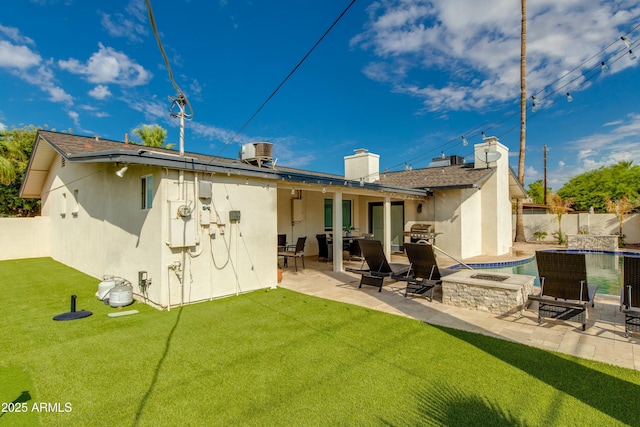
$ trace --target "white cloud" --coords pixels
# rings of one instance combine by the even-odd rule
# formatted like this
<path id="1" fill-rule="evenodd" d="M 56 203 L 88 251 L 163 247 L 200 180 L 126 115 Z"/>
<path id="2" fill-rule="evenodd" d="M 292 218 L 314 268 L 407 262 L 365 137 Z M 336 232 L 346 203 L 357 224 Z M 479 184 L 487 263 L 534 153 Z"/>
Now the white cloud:
<path id="1" fill-rule="evenodd" d="M 105 47 L 102 43 L 99 43 L 99 50 L 91 56 L 85 64 L 76 59 L 62 60 L 58 61 L 58 65 L 63 69 L 72 73 L 86 76 L 87 80 L 92 83 L 99 84 L 118 84 L 124 86 L 136 86 L 145 84 L 151 79 L 152 75 L 140 65 L 131 60 L 128 56 L 109 47 Z"/>
<path id="2" fill-rule="evenodd" d="M 54 75 L 51 69 L 52 61 L 43 61 L 40 55 L 24 44 L 34 45 L 33 39 L 21 35 L 17 28 L 0 26 L 0 33 L 8 37 L 17 44 L 13 44 L 6 40 L 0 40 L 0 68 L 8 68 L 13 75 L 33 85 L 37 86 L 43 91 L 49 94 L 49 99 L 53 102 L 60 102 L 68 104 L 72 104 L 73 98 L 66 91 L 57 85 Z"/>
<path id="3" fill-rule="evenodd" d="M 3 67 L 23 70 L 38 65 L 42 60 L 39 54 L 36 53 L 26 46 L 14 45 L 4 40 L 0 40 L 0 67 Z"/>
<path id="4" fill-rule="evenodd" d="M 159 119 L 169 117 L 168 113 L 169 105 L 168 101 L 158 101 L 155 97 L 149 100 L 141 99 L 137 97 L 133 97 L 129 98 L 121 98 L 121 100 L 134 110 L 143 113 L 146 121 L 151 122 L 155 122 Z"/>
<path id="5" fill-rule="evenodd" d="M 0 122 L 0 132 L 4 131 L 8 129 L 6 125 L 5 124 Z"/>
<path id="6" fill-rule="evenodd" d="M 118 13 L 111 15 L 103 12 L 99 12 L 101 16 L 101 23 L 103 27 L 111 37 L 124 37 L 134 42 L 141 42 L 142 36 L 148 35 L 147 24 L 147 14 L 144 0 L 131 0 L 125 8 L 125 13 Z"/>
<path id="7" fill-rule="evenodd" d="M 53 102 L 61 102 L 70 105 L 73 101 L 73 97 L 55 83 L 55 78 L 51 69 L 52 61 L 46 61 L 37 67 L 23 71 L 13 71 L 14 75 L 18 76 L 29 83 L 39 87 L 43 91 L 49 94 L 49 100 Z"/>
<path id="8" fill-rule="evenodd" d="M 108 87 L 104 85 L 98 85 L 88 92 L 89 95 L 94 98 L 100 100 L 106 99 L 106 98 L 111 96 L 112 95 Z"/>
<path id="9" fill-rule="evenodd" d="M 73 111 L 68 111 L 67 114 L 73 121 L 76 127 L 81 128 L 79 117 L 79 115 L 77 112 Z"/>
<path id="10" fill-rule="evenodd" d="M 21 34 L 19 29 L 15 27 L 7 27 L 0 24 L 0 34 L 2 34 L 14 42 L 18 44 L 26 45 L 35 45 L 35 42 L 30 38 Z"/>
<path id="11" fill-rule="evenodd" d="M 569 161 L 577 160 L 570 171 L 562 171 L 566 163 L 563 159 L 559 161 L 560 174 L 556 174 L 556 178 L 562 183 L 572 177 L 597 168 L 609 166 L 622 161 L 631 161 L 640 158 L 640 114 L 629 114 L 624 119 L 614 122 L 606 123 L 602 126 L 608 128 L 606 133 L 600 133 L 586 136 L 576 140 L 567 142 L 563 147 L 571 158 Z M 556 153 L 556 156 L 561 156 L 561 153 Z"/>
<path id="12" fill-rule="evenodd" d="M 369 20 L 363 32 L 352 39 L 350 44 L 371 51 L 376 58 L 364 68 L 365 75 L 374 80 L 389 84 L 394 91 L 411 95 L 422 100 L 427 111 L 474 109 L 519 97 L 520 27 L 521 12 L 520 3 L 509 0 L 474 1 L 462 0 L 379 0 L 368 6 Z M 600 0 L 586 3 L 579 0 L 542 0 L 529 3 L 527 14 L 527 84 L 529 93 L 540 92 L 540 98 L 556 90 L 561 94 L 584 88 L 587 83 L 582 73 L 594 67 L 599 68 L 600 61 L 609 57 L 620 46 L 614 46 L 581 66 L 579 65 L 630 30 L 640 16 L 640 6 L 636 2 Z M 617 61 L 609 67 L 612 73 L 634 64 L 630 61 Z M 562 78 L 577 66 L 577 70 Z"/>

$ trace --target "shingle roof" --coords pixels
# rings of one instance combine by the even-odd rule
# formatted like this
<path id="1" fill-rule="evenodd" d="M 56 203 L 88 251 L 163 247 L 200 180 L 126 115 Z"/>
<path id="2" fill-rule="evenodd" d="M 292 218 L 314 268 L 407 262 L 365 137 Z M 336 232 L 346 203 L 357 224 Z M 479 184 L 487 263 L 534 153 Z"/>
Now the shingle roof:
<path id="1" fill-rule="evenodd" d="M 56 152 L 71 161 L 113 162 L 145 164 L 208 172 L 219 170 L 253 176 L 311 183 L 340 185 L 345 176 L 279 166 L 272 168 L 258 167 L 237 159 L 186 152 L 184 157 L 179 156 L 176 150 L 157 148 L 99 138 L 40 130 L 21 191 L 24 197 L 37 197 L 45 176 L 48 172 L 52 156 Z M 427 191 L 479 187 L 494 173 L 496 169 L 475 169 L 472 164 L 464 164 L 396 172 L 381 173 L 378 181 L 364 186 L 379 189 L 389 189 L 418 195 L 426 193 L 418 190 L 426 189 Z M 512 176 L 510 182 L 511 192 L 524 194 L 516 179 Z M 45 140 L 49 144 L 39 144 L 40 140 Z M 351 184 L 344 180 L 345 186 Z"/>
<path id="2" fill-rule="evenodd" d="M 410 188 L 425 188 L 430 190 L 439 189 L 448 189 L 471 188 L 481 186 L 489 177 L 495 173 L 495 169 L 474 168 L 473 164 L 463 164 L 461 165 L 456 165 L 418 169 L 396 172 L 389 172 L 385 174 L 381 174 L 378 182 L 382 184 Z"/>
<path id="3" fill-rule="evenodd" d="M 148 153 L 156 153 L 173 156 L 179 155 L 176 150 L 160 148 L 150 147 L 132 143 L 126 144 L 122 142 L 99 138 L 100 137 L 90 137 L 40 130 L 39 135 L 57 149 L 59 153 L 69 159 L 118 151 L 130 152 L 130 154 L 137 155 L 142 150 Z M 191 152 L 185 152 L 185 157 L 192 159 L 219 164 L 238 165 L 244 168 L 252 168 L 257 170 L 264 171 L 265 169 L 250 164 L 237 159 L 209 155 Z M 339 180 L 344 178 L 339 175 L 316 172 L 282 166 L 278 166 L 274 170 L 293 173 L 312 173 L 316 175 Z"/>

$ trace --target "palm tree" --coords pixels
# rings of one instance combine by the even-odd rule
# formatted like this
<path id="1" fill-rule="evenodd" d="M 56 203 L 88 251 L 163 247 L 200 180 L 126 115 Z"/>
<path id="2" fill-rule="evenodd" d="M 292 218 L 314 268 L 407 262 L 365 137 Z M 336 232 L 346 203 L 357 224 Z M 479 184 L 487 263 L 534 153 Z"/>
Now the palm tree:
<path id="1" fill-rule="evenodd" d="M 562 231 L 561 224 L 561 219 L 564 214 L 568 213 L 571 207 L 572 203 L 572 199 L 569 198 L 563 199 L 557 194 L 553 193 L 550 198 L 551 200 L 551 205 L 550 209 L 552 213 L 556 215 L 558 223 L 558 228 L 557 235 L 559 244 L 563 244 L 566 243 L 566 237 Z"/>
<path id="2" fill-rule="evenodd" d="M 521 93 L 520 106 L 520 119 L 521 123 L 520 134 L 520 142 L 518 171 L 518 180 L 524 188 L 524 169 L 526 138 L 526 99 L 527 101 L 526 87 L 526 0 L 521 0 L 522 19 L 521 20 L 521 47 L 520 70 Z M 526 242 L 524 229 L 523 208 L 524 199 L 517 199 L 516 206 L 516 227 L 515 242 Z"/>
<path id="3" fill-rule="evenodd" d="M 22 146 L 20 136 L 20 130 L 7 130 L 0 132 L 0 184 L 9 185 L 15 180 L 17 175 L 26 164 L 26 156 Z M 35 134 L 35 131 L 31 132 Z"/>
<path id="4" fill-rule="evenodd" d="M 145 146 L 160 148 L 172 149 L 176 144 L 166 144 L 165 140 L 167 133 L 167 131 L 157 124 L 153 125 L 144 125 L 140 128 L 136 128 L 131 132 L 135 135 L 139 136 L 142 141 L 142 144 Z"/>
<path id="5" fill-rule="evenodd" d="M 622 231 L 623 223 L 626 215 L 634 210 L 638 206 L 638 202 L 630 200 L 626 194 L 616 201 L 609 199 L 606 203 L 606 211 L 609 213 L 614 213 L 618 219 L 619 223 L 619 236 L 622 237 L 623 236 Z"/>

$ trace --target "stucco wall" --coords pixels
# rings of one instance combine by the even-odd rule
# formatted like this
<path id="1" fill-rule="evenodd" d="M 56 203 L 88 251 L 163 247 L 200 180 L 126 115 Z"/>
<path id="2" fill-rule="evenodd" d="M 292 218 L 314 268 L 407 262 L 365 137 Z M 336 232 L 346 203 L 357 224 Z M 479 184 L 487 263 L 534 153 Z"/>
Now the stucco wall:
<path id="1" fill-rule="evenodd" d="M 578 214 L 566 214 L 561 216 L 561 225 L 563 233 L 568 234 L 579 234 L 580 229 L 588 230 L 589 234 L 596 235 L 611 235 L 619 233 L 619 222 L 614 214 L 595 214 L 582 213 Z M 536 241 L 535 231 L 546 231 L 547 235 L 544 241 L 555 241 L 556 239 L 552 234 L 558 230 L 558 223 L 557 216 L 552 214 L 526 214 L 524 217 L 525 236 L 527 241 Z M 625 242 L 630 243 L 640 243 L 640 214 L 634 214 L 626 217 L 623 226 L 622 231 L 625 236 Z M 513 234 L 515 237 L 515 214 L 513 217 Z"/>
<path id="2" fill-rule="evenodd" d="M 51 255 L 51 242 L 50 221 L 48 217 L 34 217 L 32 218 L 0 218 L 0 234 L 1 238 L 0 251 L 0 260 L 4 260 L 39 257 L 46 257 Z"/>
<path id="3" fill-rule="evenodd" d="M 276 224 L 277 192 L 272 182 L 219 175 L 199 175 L 198 179 L 212 182 L 213 198 L 199 201 L 195 195 L 196 179 L 194 173 L 185 172 L 186 197 L 193 209 L 191 223 L 197 236 L 197 244 L 186 249 L 169 247 L 169 219 L 176 212 L 169 212 L 169 201 L 180 199 L 178 172 L 149 166 L 130 165 L 123 178 L 115 176 L 116 164 L 80 164 L 68 162 L 63 168 L 58 158 L 54 161 L 43 198 L 43 212 L 49 215 L 51 226 L 51 257 L 95 277 L 98 281 L 106 274 L 122 277 L 132 282 L 135 294 L 158 306 L 195 302 L 273 286 L 277 283 L 276 244 Z M 141 209 L 141 178 L 147 175 L 153 176 L 153 203 L 151 209 Z M 200 223 L 204 204 L 209 212 L 219 212 L 225 227 L 217 225 L 217 215 L 212 222 Z M 138 284 L 138 274 L 143 270 L 152 281 L 145 294 Z M 241 211 L 241 220 L 237 223 L 230 222 L 228 213 L 232 210 Z M 168 265 L 178 265 L 175 270 L 168 269 Z"/>

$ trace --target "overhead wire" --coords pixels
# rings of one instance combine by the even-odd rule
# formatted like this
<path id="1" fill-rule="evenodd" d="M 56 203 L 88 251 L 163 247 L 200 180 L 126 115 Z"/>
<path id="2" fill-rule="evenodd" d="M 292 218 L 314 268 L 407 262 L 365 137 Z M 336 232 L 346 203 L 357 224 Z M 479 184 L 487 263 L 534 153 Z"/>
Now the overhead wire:
<path id="1" fill-rule="evenodd" d="M 217 154 L 217 157 L 226 149 L 249 124 L 253 120 L 289 79 L 294 74 L 329 33 L 337 24 L 357 0 L 352 0 L 349 4 L 333 22 L 322 35 L 299 61 L 287 75 L 278 85 L 258 108 L 231 138 L 227 143 L 226 142 Z"/>
<path id="2" fill-rule="evenodd" d="M 145 0 L 148 14 L 149 21 L 157 43 L 167 69 L 170 81 L 172 85 L 178 94 L 179 99 L 185 103 L 188 107 L 190 112 L 186 115 L 189 119 L 193 117 L 193 109 L 188 99 L 184 93 L 180 88 L 176 82 L 174 78 L 172 70 L 166 53 L 161 40 L 157 27 L 152 9 L 150 0 Z"/>
<path id="3" fill-rule="evenodd" d="M 601 73 L 592 72 L 597 69 L 601 69 L 601 62 L 611 65 L 628 55 L 628 52 L 638 45 L 638 42 L 632 43 L 629 47 L 618 50 L 604 60 L 596 64 L 568 82 L 561 86 L 555 86 L 569 75 L 582 68 L 591 61 L 608 50 L 622 39 L 630 34 L 640 27 L 639 23 L 621 37 L 618 38 L 558 78 L 554 81 L 543 88 L 533 93 L 533 96 L 543 93 L 550 88 L 556 88 L 543 96 L 536 99 L 540 102 L 559 92 L 586 74 L 591 73 L 583 82 L 576 86 L 576 90 Z M 385 170 L 390 171 L 399 171 L 402 167 L 435 155 L 439 151 L 443 151 L 443 149 L 453 145 L 457 145 L 462 137 L 468 138 L 472 138 L 487 131 L 498 127 L 520 113 L 517 111 L 507 115 L 499 121 L 495 122 L 491 119 L 484 122 L 465 132 L 459 136 L 437 146 L 426 152 L 390 167 Z M 520 122 L 503 132 L 497 136 L 500 137 L 521 126 Z M 527 122 L 540 113 L 539 112 L 527 117 Z M 370 176 L 365 176 L 361 178 L 366 178 Z M 487 126 L 488 122 L 492 124 Z"/>

